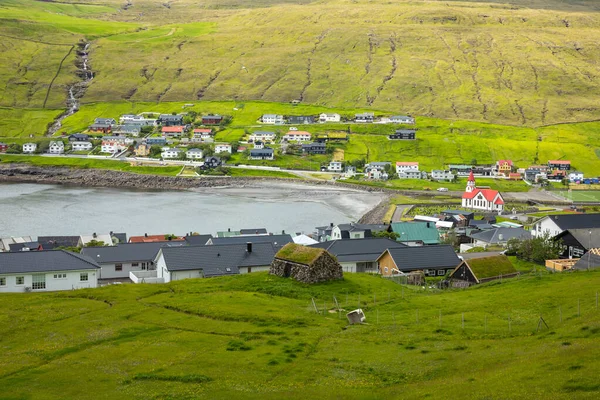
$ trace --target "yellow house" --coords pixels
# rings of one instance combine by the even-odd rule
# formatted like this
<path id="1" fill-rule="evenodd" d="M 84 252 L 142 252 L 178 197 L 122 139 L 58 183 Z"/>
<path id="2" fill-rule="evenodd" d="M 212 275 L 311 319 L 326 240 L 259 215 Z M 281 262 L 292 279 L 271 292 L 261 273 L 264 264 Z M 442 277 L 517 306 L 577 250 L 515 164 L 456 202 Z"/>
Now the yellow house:
<path id="1" fill-rule="evenodd" d="M 380 274 L 384 276 L 390 276 L 409 273 L 415 271 L 421 271 L 427 276 L 443 276 L 452 271 L 459 265 L 461 261 L 456 254 L 451 245 L 433 245 L 431 246 L 408 246 L 396 248 L 390 248 L 384 251 L 377 260 Z"/>
<path id="2" fill-rule="evenodd" d="M 141 157 L 145 157 L 149 155 L 150 153 L 150 146 L 144 143 L 141 143 L 136 146 L 134 150 L 135 155 Z"/>
<path id="3" fill-rule="evenodd" d="M 500 160 L 496 162 L 496 166 L 497 172 L 499 175 L 503 175 L 508 176 L 512 171 L 512 167 L 513 165 L 512 160 Z"/>

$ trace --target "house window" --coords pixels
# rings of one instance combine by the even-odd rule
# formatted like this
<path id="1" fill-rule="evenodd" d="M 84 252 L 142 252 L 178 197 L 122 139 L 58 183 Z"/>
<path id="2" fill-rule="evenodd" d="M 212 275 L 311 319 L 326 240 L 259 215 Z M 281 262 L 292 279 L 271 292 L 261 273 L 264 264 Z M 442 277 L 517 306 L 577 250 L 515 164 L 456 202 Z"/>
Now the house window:
<path id="1" fill-rule="evenodd" d="M 80 273 L 80 281 L 85 282 L 83 281 L 88 281 L 88 273 Z"/>
<path id="2" fill-rule="evenodd" d="M 139 263 L 132 263 L 132 267 L 138 267 L 139 265 Z"/>
<path id="3" fill-rule="evenodd" d="M 32 278 L 32 289 L 36 290 L 37 289 L 45 289 L 46 287 L 46 277 L 43 273 L 39 275 L 33 275 Z"/>
<path id="4" fill-rule="evenodd" d="M 24 276 L 17 276 L 16 279 L 16 284 L 19 285 L 23 285 L 24 283 Z"/>
<path id="5" fill-rule="evenodd" d="M 67 273 L 60 273 L 58 274 L 54 274 L 54 279 L 65 279 L 67 277 L 66 274 Z"/>
<path id="6" fill-rule="evenodd" d="M 122 271 L 122 264 L 115 264 L 115 271 Z"/>
<path id="7" fill-rule="evenodd" d="M 388 273 L 388 267 L 384 267 L 384 272 L 387 273 Z"/>
<path id="8" fill-rule="evenodd" d="M 142 270 L 146 270 L 147 268 L 147 263 L 142 263 L 141 268 Z"/>
<path id="9" fill-rule="evenodd" d="M 6 286 L 6 277 L 0 277 L 0 286 Z"/>
<path id="10" fill-rule="evenodd" d="M 442 276 L 445 275 L 445 270 L 441 269 L 442 270 L 438 270 L 437 274 L 438 276 Z"/>

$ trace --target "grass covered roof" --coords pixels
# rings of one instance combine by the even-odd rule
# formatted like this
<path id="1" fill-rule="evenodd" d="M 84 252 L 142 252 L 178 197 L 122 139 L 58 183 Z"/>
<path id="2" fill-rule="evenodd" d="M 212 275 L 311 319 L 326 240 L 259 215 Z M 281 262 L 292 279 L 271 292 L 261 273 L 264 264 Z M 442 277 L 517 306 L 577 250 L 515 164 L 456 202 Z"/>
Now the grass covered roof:
<path id="1" fill-rule="evenodd" d="M 278 251 L 275 257 L 281 259 L 290 261 L 302 264 L 310 265 L 311 264 L 326 251 L 320 248 L 307 247 L 293 243 L 288 243 L 282 248 Z"/>
<path id="2" fill-rule="evenodd" d="M 502 255 L 466 260 L 469 266 L 478 280 L 504 275 L 508 275 L 517 273 L 517 271 L 507 256 Z"/>

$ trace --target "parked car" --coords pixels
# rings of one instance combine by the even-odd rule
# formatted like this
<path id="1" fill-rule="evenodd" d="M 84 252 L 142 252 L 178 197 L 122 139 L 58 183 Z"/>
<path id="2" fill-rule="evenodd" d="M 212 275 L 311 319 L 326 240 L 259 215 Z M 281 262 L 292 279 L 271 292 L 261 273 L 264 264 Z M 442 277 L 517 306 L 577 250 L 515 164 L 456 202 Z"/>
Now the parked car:
<path id="1" fill-rule="evenodd" d="M 442 187 L 441 187 L 436 190 L 439 192 L 447 192 L 449 191 L 448 188 Z"/>

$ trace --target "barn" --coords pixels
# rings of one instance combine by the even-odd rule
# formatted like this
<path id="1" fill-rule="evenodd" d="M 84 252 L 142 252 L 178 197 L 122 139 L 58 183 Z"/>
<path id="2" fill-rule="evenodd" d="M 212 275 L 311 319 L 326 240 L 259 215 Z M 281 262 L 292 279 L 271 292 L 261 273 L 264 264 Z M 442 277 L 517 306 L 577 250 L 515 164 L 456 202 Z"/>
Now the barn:
<path id="1" fill-rule="evenodd" d="M 503 255 L 494 256 L 464 260 L 450 275 L 449 278 L 452 287 L 467 287 L 475 284 L 479 284 L 494 280 L 516 277 L 520 274 L 515 268 L 507 256 Z"/>
<path id="2" fill-rule="evenodd" d="M 305 283 L 314 283 L 343 278 L 343 272 L 342 267 L 334 256 L 324 249 L 303 246 L 293 243 L 288 243 L 277 252 L 270 268 L 270 274 L 276 275 L 282 277 L 291 277 L 298 281 Z"/>

